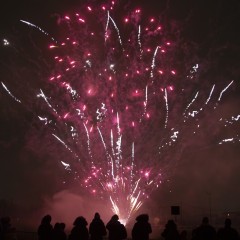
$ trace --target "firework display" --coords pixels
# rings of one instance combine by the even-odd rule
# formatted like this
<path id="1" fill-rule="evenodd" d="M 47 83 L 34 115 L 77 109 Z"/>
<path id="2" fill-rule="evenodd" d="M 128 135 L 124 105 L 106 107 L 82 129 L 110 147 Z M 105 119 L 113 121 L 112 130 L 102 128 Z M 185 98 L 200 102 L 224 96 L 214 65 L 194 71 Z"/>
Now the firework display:
<path id="1" fill-rule="evenodd" d="M 160 17 L 143 17 L 142 8 L 131 9 L 120 17 L 118 4 L 113 1 L 107 4 L 91 5 L 84 5 L 80 10 L 68 15 L 58 16 L 59 37 L 54 37 L 42 28 L 24 19 L 19 20 L 23 27 L 37 32 L 49 41 L 48 51 L 50 58 L 49 76 L 40 77 L 44 84 L 39 88 L 35 88 L 35 93 L 29 90 L 32 103 L 24 101 L 14 88 L 9 86 L 7 81 L 1 81 L 2 89 L 19 104 L 26 106 L 33 112 L 36 119 L 46 128 L 51 138 L 59 148 L 63 148 L 66 155 L 66 160 L 60 160 L 62 167 L 78 182 L 80 187 L 86 190 L 96 198 L 106 199 L 111 203 L 113 212 L 117 214 L 123 219 L 127 220 L 140 208 L 143 203 L 171 174 L 182 152 L 186 146 L 201 141 L 207 116 L 217 111 L 224 95 L 228 93 L 236 83 L 232 78 L 221 84 L 206 82 L 199 87 L 200 76 L 202 66 L 191 54 L 173 32 L 165 26 Z M 240 115 L 237 113 L 229 119 L 215 115 L 214 125 L 222 127 L 232 125 L 239 121 Z M 240 141 L 237 132 L 234 136 L 218 139 L 215 144 L 221 144 Z M 3 39 L 3 46 L 11 48 L 11 40 Z M 40 62 L 48 61 L 40 59 Z"/>

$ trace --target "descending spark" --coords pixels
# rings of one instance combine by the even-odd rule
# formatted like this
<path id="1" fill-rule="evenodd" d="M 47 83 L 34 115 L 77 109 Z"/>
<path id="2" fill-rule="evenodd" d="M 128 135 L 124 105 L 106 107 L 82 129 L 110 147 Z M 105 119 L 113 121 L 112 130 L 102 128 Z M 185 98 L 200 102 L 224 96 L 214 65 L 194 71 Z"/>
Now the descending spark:
<path id="1" fill-rule="evenodd" d="M 206 106 L 210 100 L 214 90 L 215 86 L 214 84 L 213 86 L 210 93 L 208 98 L 206 102 L 205 103 Z"/>
<path id="2" fill-rule="evenodd" d="M 120 32 L 115 22 L 111 16 L 109 14 L 109 17 L 113 24 L 117 32 L 120 45 L 123 46 L 120 34 Z"/>
<path id="3" fill-rule="evenodd" d="M 1 83 L 3 87 L 12 98 L 17 102 L 21 103 L 21 101 L 13 95 L 3 82 L 1 82 Z"/>
<path id="4" fill-rule="evenodd" d="M 86 131 L 87 137 L 87 143 L 89 155 L 91 158 L 92 160 L 93 157 L 91 151 L 90 144 L 90 140 L 89 133 L 87 127 L 85 123 L 83 123 L 84 126 Z"/>
<path id="5" fill-rule="evenodd" d="M 155 69 L 156 63 L 155 62 L 157 53 L 159 48 L 159 46 L 157 46 L 154 52 L 154 53 L 151 66 L 151 70 L 150 77 L 153 78 L 154 74 L 153 73 L 154 67 Z M 153 79 L 152 82 L 153 84 Z"/>
<path id="6" fill-rule="evenodd" d="M 57 111 L 49 102 L 46 96 L 42 90 L 40 88 L 40 94 L 37 95 L 37 97 L 42 97 L 49 107 L 58 115 Z"/>
<path id="7" fill-rule="evenodd" d="M 142 58 L 142 53 L 143 53 L 141 41 L 141 27 L 139 24 L 138 33 L 138 43 L 140 51 L 140 58 Z"/>
<path id="8" fill-rule="evenodd" d="M 75 153 L 74 152 L 65 142 L 56 135 L 54 134 L 51 135 L 54 136 L 59 142 L 63 144 L 64 147 L 72 153 L 75 157 L 79 159 L 79 162 L 80 160 L 77 154 Z"/>
<path id="9" fill-rule="evenodd" d="M 218 145 L 221 145 L 225 143 L 232 142 L 230 143 L 240 142 L 240 139 L 238 135 L 237 137 L 233 138 L 224 139 L 218 143 L 220 144 Z"/>
<path id="10" fill-rule="evenodd" d="M 70 164 L 66 163 L 63 161 L 61 161 L 62 165 L 64 166 L 65 170 L 71 171 L 71 169 Z"/>
<path id="11" fill-rule="evenodd" d="M 188 105 L 185 110 L 183 114 L 185 116 L 187 111 L 193 103 L 194 103 L 198 96 L 199 92 L 197 92 L 192 100 Z M 190 113 L 189 114 L 190 116 Z"/>
<path id="12" fill-rule="evenodd" d="M 167 127 L 168 119 L 169 112 L 168 101 L 167 91 L 165 87 L 165 94 L 164 98 L 165 102 L 166 110 L 165 125 L 164 127 L 166 128 Z"/>
<path id="13" fill-rule="evenodd" d="M 22 22 L 28 25 L 37 29 L 43 33 L 44 34 L 48 36 L 50 36 L 49 33 L 48 33 L 42 29 L 38 26 L 30 22 L 24 20 L 20 20 L 20 22 Z M 52 36 L 51 38 L 56 44 L 57 42 Z"/>
<path id="14" fill-rule="evenodd" d="M 222 90 L 218 99 L 218 101 L 220 101 L 224 92 L 232 85 L 234 81 L 232 81 Z"/>

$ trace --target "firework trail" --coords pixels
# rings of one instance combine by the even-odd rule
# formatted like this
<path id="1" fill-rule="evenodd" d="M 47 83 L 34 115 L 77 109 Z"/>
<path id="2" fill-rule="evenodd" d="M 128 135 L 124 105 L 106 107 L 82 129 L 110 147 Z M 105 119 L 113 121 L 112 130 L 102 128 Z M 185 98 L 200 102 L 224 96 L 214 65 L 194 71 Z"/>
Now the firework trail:
<path id="1" fill-rule="evenodd" d="M 207 87 L 207 91 L 195 88 L 199 75 L 199 64 L 189 62 L 188 67 L 175 63 L 174 58 L 179 46 L 178 42 L 172 43 L 171 38 L 164 34 L 160 21 L 152 18 L 145 21 L 141 20 L 141 10 L 137 9 L 130 12 L 120 20 L 115 20 L 114 16 L 117 12 L 113 3 L 100 6 L 85 6 L 77 13 L 61 17 L 59 29 L 63 29 L 58 40 L 51 37 L 53 42 L 49 44 L 49 53 L 52 57 L 54 66 L 48 78 L 44 77 L 44 83 L 33 98 L 38 100 L 36 106 L 41 105 L 41 112 L 34 106 L 32 110 L 39 121 L 47 127 L 52 139 L 57 141 L 66 150 L 67 160 L 60 161 L 64 169 L 69 172 L 79 181 L 82 188 L 87 190 L 96 197 L 106 198 L 111 202 L 113 211 L 127 221 L 141 206 L 149 196 L 172 172 L 173 165 L 180 157 L 181 152 L 190 138 L 197 139 L 196 130 L 201 129 L 201 114 L 206 110 L 216 111 L 223 96 L 230 89 L 234 82 L 227 83 L 224 88 L 217 91 L 215 84 Z M 10 91 L 6 82 L 2 81 L 2 87 L 17 103 L 22 104 L 29 108 L 29 101 L 18 100 L 22 97 L 15 93 L 14 88 Z M 34 24 L 21 19 L 21 23 L 34 28 L 47 36 L 51 35 Z M 239 114 L 231 120 L 220 120 L 226 124 L 239 121 Z M 217 143 L 221 144 L 231 141 L 236 138 L 222 139 Z M 189 91 L 186 84 L 186 80 L 188 85 L 194 85 Z M 175 68 L 181 69 L 181 77 Z"/>

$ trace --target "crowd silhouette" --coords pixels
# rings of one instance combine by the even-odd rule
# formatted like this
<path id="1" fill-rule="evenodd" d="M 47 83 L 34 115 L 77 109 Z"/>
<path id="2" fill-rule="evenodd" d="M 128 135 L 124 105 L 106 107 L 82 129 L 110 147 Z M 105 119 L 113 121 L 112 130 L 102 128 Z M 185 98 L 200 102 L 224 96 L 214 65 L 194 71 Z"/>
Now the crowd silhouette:
<path id="1" fill-rule="evenodd" d="M 68 235 L 65 231 L 65 223 L 55 222 L 54 228 L 51 222 L 53 218 L 49 215 L 45 215 L 41 220 L 41 222 L 37 229 L 38 240 L 101 240 L 105 239 L 112 240 L 122 240 L 126 239 L 139 240 L 150 240 L 149 236 L 152 232 L 152 228 L 150 223 L 148 214 L 142 214 L 136 217 L 136 221 L 133 226 L 131 232 L 131 236 L 127 236 L 127 231 L 125 226 L 119 220 L 118 214 L 113 215 L 106 225 L 105 225 L 98 212 L 96 212 L 88 228 L 88 222 L 83 216 L 79 216 L 74 220 L 72 229 Z M 223 227 L 222 227 L 217 230 L 212 226 L 211 226 L 207 217 L 203 217 L 201 224 L 190 232 L 185 230 L 179 231 L 177 225 L 174 220 L 168 220 L 158 239 L 171 240 L 240 240 L 238 232 L 232 225 L 231 219 L 227 218 Z M 0 219 L 0 240 L 8 240 L 13 239 L 18 240 L 15 234 L 16 230 L 11 225 L 11 220 L 8 216 Z"/>

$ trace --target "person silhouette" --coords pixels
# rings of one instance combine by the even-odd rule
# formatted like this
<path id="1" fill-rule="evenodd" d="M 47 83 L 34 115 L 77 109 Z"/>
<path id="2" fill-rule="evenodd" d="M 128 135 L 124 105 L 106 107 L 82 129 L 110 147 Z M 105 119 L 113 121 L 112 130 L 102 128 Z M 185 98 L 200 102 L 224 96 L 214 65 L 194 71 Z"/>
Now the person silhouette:
<path id="1" fill-rule="evenodd" d="M 73 224 L 75 226 L 72 229 L 68 239 L 71 240 L 88 240 L 89 238 L 89 233 L 87 227 L 88 224 L 85 218 L 81 216 L 80 216 L 76 218 Z"/>
<path id="2" fill-rule="evenodd" d="M 107 233 L 106 228 L 104 223 L 100 217 L 100 214 L 96 212 L 92 221 L 90 224 L 89 229 L 90 239 L 93 240 L 102 240 L 103 238 L 104 235 L 105 237 Z"/>
<path id="3" fill-rule="evenodd" d="M 216 238 L 216 230 L 209 224 L 209 220 L 208 217 L 204 217 L 200 226 L 193 230 L 192 235 L 192 240 L 211 240 Z"/>
<path id="4" fill-rule="evenodd" d="M 219 229 L 217 233 L 217 236 L 219 240 L 237 240 L 239 239 L 239 235 L 237 230 L 231 227 L 231 219 L 227 218 L 226 220 L 225 218 L 225 225 L 224 227 Z"/>
<path id="5" fill-rule="evenodd" d="M 126 239 L 127 237 L 127 232 L 125 226 L 118 221 L 119 219 L 118 214 L 117 216 L 116 214 L 112 216 L 110 220 L 107 224 L 106 227 L 109 232 L 109 240 L 119 240 Z"/>
<path id="6" fill-rule="evenodd" d="M 11 222 L 11 218 L 9 217 L 3 217 L 2 219 L 1 217 L 0 224 L 0 240 L 11 239 L 15 239 L 17 238 L 16 234 L 16 230 L 13 226 L 12 228 Z"/>
<path id="7" fill-rule="evenodd" d="M 57 223 L 54 225 L 53 232 L 53 240 L 66 240 L 67 238 L 66 233 L 64 231 L 65 227 L 65 223 Z"/>
<path id="8" fill-rule="evenodd" d="M 39 240 L 52 240 L 53 234 L 53 226 L 51 224 L 52 217 L 50 215 L 46 215 L 42 218 L 41 223 L 38 228 L 37 232 Z"/>
<path id="9" fill-rule="evenodd" d="M 162 237 L 166 240 L 179 240 L 180 238 L 179 232 L 178 232 L 176 223 L 172 220 L 168 220 L 167 225 L 166 223 L 165 228 L 161 235 L 162 235 Z"/>
<path id="10" fill-rule="evenodd" d="M 149 221 L 149 216 L 146 214 L 142 214 L 136 217 L 136 222 L 133 227 L 132 232 L 132 240 L 149 240 L 149 234 L 153 232 L 152 231 L 151 224 L 147 221 Z"/>

